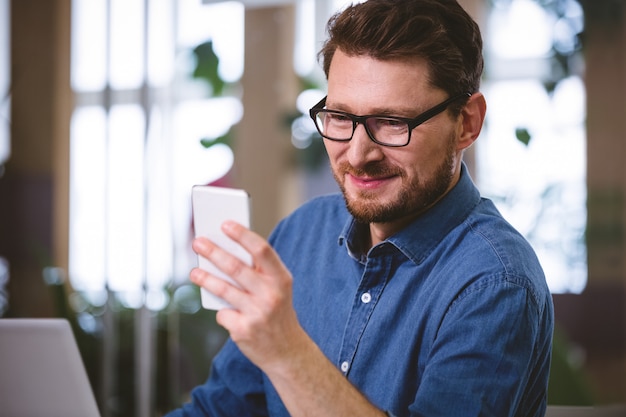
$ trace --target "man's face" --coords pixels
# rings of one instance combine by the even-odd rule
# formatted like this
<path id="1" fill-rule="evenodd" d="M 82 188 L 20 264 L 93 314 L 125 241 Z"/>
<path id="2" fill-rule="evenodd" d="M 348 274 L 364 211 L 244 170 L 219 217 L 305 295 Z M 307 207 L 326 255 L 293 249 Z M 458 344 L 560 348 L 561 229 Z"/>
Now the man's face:
<path id="1" fill-rule="evenodd" d="M 461 150 L 457 143 L 460 122 L 451 118 L 447 110 L 412 130 L 410 143 L 404 147 L 392 148 L 379 145 L 370 140 L 363 126 L 358 125 L 350 142 L 324 140 L 334 176 L 344 195 L 349 210 L 358 220 L 368 223 L 405 223 L 426 210 L 452 188 L 458 179 L 460 167 Z M 446 93 L 429 85 L 427 67 L 423 61 L 380 61 L 367 56 L 349 56 L 337 49 L 331 63 L 328 79 L 328 96 L 326 105 L 328 109 L 345 111 L 356 115 L 385 114 L 394 116 L 413 117 L 448 98 Z"/>

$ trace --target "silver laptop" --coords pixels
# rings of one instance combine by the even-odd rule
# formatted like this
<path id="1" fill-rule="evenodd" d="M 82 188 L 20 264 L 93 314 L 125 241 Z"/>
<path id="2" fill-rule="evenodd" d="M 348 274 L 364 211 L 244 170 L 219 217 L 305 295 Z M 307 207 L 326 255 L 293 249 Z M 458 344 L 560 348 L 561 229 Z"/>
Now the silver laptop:
<path id="1" fill-rule="evenodd" d="M 0 319 L 0 415 L 4 417 L 100 417 L 99 411 L 73 334 L 69 323 L 63 319 Z"/>

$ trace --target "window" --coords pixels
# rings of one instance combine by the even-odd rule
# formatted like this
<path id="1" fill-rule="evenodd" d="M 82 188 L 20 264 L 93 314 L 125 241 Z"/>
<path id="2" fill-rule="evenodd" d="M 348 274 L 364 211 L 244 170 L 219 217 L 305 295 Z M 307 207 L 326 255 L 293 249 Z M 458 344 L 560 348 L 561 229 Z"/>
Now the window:
<path id="1" fill-rule="evenodd" d="M 561 1 L 562 15 L 558 16 L 543 8 L 534 0 L 495 1 L 490 14 L 485 38 L 486 50 L 486 80 L 482 86 L 488 103 L 487 118 L 482 136 L 477 143 L 477 180 L 483 194 L 493 199 L 506 218 L 527 237 L 537 252 L 545 272 L 552 293 L 581 293 L 587 282 L 586 250 L 584 239 L 586 224 L 586 183 L 585 88 L 577 67 L 576 36 L 582 30 L 583 18 L 581 6 L 576 0 Z M 570 73 L 560 76 L 552 58 L 558 51 L 570 60 Z"/>
<path id="2" fill-rule="evenodd" d="M 93 301 L 103 299 L 101 292 L 109 290 L 129 306 L 139 307 L 145 304 L 156 311 L 166 306 L 168 299 L 162 290 L 173 282 L 185 280 L 194 260 L 189 253 L 190 211 L 190 190 L 192 185 L 212 182 L 224 176 L 233 164 L 233 153 L 224 144 L 205 149 L 200 139 L 219 137 L 242 117 L 238 99 L 228 97 L 214 98 L 206 84 L 191 77 L 195 64 L 194 47 L 210 39 L 220 60 L 220 76 L 227 81 L 234 82 L 241 76 L 243 68 L 243 7 L 234 1 L 205 6 L 197 0 L 73 0 L 72 57 L 72 86 L 77 96 L 71 127 L 70 278 L 75 289 L 93 295 Z"/>
<path id="3" fill-rule="evenodd" d="M 78 341 L 104 416 L 153 415 L 153 411 L 164 412 L 176 406 L 191 387 L 206 378 L 211 359 L 226 337 L 207 310 L 201 310 L 198 289 L 188 283 L 188 272 L 197 262 L 191 250 L 191 186 L 210 183 L 225 177 L 233 163 L 233 153 L 227 145 L 203 146 L 202 140 L 221 136 L 242 117 L 241 101 L 231 96 L 216 97 L 209 84 L 192 75 L 198 63 L 195 47 L 210 42 L 219 59 L 219 77 L 227 82 L 235 83 L 243 72 L 243 6 L 235 1 L 206 5 L 199 0 L 72 0 L 72 30 L 71 85 L 77 99 L 70 126 L 70 213 L 69 276 L 73 291 L 69 298 L 82 333 Z M 193 328 L 201 323 L 203 331 L 199 335 Z"/>

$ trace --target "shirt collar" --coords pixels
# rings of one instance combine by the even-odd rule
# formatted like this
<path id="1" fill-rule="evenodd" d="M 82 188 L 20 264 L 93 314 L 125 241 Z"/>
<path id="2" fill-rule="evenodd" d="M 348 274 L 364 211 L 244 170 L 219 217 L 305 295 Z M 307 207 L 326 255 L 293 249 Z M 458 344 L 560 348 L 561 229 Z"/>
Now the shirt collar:
<path id="1" fill-rule="evenodd" d="M 456 185 L 434 206 L 415 220 L 405 228 L 385 241 L 392 244 L 416 264 L 420 264 L 450 231 L 466 219 L 469 214 L 480 201 L 480 195 L 470 176 L 466 166 L 462 163 L 460 179 Z M 350 215 L 339 237 L 339 245 L 346 243 L 346 248 L 351 257 L 361 262 L 365 261 L 365 255 L 359 249 L 357 243 L 361 241 L 360 237 L 366 227 L 358 222 Z"/>
<path id="2" fill-rule="evenodd" d="M 344 226 L 344 227 L 339 236 L 338 243 L 341 247 L 345 243 L 348 254 L 354 259 L 365 264 L 366 258 L 366 254 L 358 247 L 358 243 L 363 241 L 362 235 L 368 229 L 366 225 L 357 221 L 354 217 L 350 215 Z"/>

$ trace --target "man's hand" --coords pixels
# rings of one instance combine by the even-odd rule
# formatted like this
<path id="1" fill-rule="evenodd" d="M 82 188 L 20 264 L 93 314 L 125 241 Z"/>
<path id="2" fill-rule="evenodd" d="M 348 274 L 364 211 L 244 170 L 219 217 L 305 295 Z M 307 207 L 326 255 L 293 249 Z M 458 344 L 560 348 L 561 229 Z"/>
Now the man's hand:
<path id="1" fill-rule="evenodd" d="M 249 359 L 264 370 L 289 358 L 289 354 L 293 352 L 293 345 L 304 332 L 299 325 L 292 303 L 292 277 L 274 250 L 264 238 L 235 222 L 225 222 L 222 227 L 225 234 L 243 247 L 252 257 L 252 266 L 247 265 L 237 258 L 204 238 L 194 239 L 193 250 L 207 259 L 237 283 L 239 288 L 196 267 L 190 274 L 192 282 L 202 287 L 231 304 L 234 308 L 220 310 L 217 314 L 217 322 L 228 330 L 232 339 Z"/>

